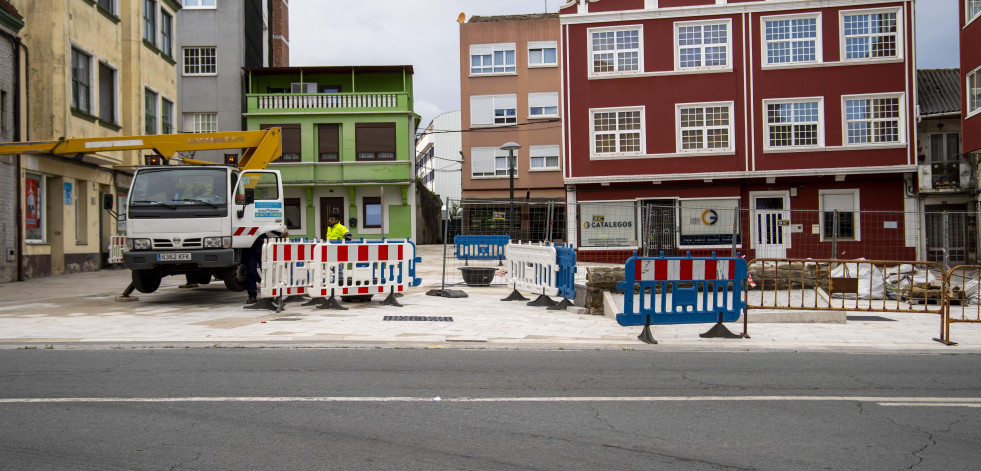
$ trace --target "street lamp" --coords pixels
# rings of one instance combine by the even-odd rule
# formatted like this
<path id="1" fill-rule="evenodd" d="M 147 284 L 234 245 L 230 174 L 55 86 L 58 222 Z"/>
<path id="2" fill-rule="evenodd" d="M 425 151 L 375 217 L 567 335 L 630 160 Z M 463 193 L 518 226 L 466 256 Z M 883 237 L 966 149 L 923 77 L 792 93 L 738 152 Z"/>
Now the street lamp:
<path id="1" fill-rule="evenodd" d="M 514 170 L 515 164 L 514 155 L 514 151 L 521 148 L 521 146 L 514 142 L 508 142 L 500 147 L 501 150 L 507 150 L 509 155 L 508 160 L 509 186 L 509 211 L 508 215 L 509 227 L 509 237 L 514 240 L 513 227 L 514 201 Z"/>

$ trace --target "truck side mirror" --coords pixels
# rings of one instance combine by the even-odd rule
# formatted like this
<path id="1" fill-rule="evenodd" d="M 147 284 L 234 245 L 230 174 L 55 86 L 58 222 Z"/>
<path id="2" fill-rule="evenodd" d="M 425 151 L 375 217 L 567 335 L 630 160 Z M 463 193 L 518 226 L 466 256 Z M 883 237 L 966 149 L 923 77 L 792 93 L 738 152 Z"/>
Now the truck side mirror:
<path id="1" fill-rule="evenodd" d="M 103 208 L 106 210 L 110 210 L 113 208 L 114 202 L 114 195 L 110 193 L 106 193 L 104 194 L 103 195 Z"/>
<path id="2" fill-rule="evenodd" d="M 253 204 L 255 200 L 255 189 L 253 188 L 246 188 L 245 191 L 245 200 L 244 204 L 247 206 Z"/>

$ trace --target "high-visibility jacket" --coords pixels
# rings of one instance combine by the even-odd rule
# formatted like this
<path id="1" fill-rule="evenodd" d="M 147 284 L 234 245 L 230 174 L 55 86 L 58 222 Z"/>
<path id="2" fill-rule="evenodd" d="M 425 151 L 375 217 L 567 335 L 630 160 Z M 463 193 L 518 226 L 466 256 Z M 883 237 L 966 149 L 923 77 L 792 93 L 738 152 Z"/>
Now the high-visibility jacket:
<path id="1" fill-rule="evenodd" d="M 349 232 L 345 226 L 338 222 L 332 226 L 329 226 L 327 231 L 325 235 L 325 239 L 330 240 L 339 240 L 350 239 Z"/>

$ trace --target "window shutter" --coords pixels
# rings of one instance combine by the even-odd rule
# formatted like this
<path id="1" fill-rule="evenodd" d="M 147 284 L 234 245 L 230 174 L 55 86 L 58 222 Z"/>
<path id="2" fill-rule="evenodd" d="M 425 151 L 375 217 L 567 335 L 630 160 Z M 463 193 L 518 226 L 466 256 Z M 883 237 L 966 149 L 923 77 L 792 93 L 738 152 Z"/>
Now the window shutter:
<path id="1" fill-rule="evenodd" d="M 318 124 L 318 144 L 320 153 L 339 153 L 339 124 Z"/>
<path id="2" fill-rule="evenodd" d="M 470 56 L 478 55 L 482 56 L 483 55 L 487 55 L 492 54 L 493 50 L 492 45 L 481 44 L 479 45 L 470 45 Z"/>
<path id="3" fill-rule="evenodd" d="M 396 128 L 395 123 L 358 123 L 356 126 L 356 153 L 396 153 Z"/>
<path id="4" fill-rule="evenodd" d="M 558 107 L 558 98 L 557 93 L 553 92 L 549 93 L 529 93 L 528 97 L 529 103 L 529 108 L 536 107 Z"/>
<path id="5" fill-rule="evenodd" d="M 529 149 L 529 153 L 530 157 L 536 157 L 559 156 L 559 145 L 532 145 Z"/>
<path id="6" fill-rule="evenodd" d="M 824 200 L 823 211 L 830 212 L 836 210 L 843 212 L 854 212 L 854 198 L 852 194 L 826 194 L 822 196 Z"/>
<path id="7" fill-rule="evenodd" d="M 540 49 L 553 48 L 557 48 L 557 41 L 528 41 L 528 49 Z"/>
<path id="8" fill-rule="evenodd" d="M 471 169 L 472 175 L 487 173 L 493 174 L 495 171 L 495 148 L 491 147 L 471 147 Z"/>
<path id="9" fill-rule="evenodd" d="M 517 100 L 515 94 L 511 94 L 509 95 L 498 95 L 494 97 L 494 109 L 517 109 Z"/>
<path id="10" fill-rule="evenodd" d="M 471 126 L 492 125 L 493 123 L 494 111 L 494 96 L 487 95 L 485 96 L 471 96 L 471 107 L 470 111 L 471 117 Z"/>

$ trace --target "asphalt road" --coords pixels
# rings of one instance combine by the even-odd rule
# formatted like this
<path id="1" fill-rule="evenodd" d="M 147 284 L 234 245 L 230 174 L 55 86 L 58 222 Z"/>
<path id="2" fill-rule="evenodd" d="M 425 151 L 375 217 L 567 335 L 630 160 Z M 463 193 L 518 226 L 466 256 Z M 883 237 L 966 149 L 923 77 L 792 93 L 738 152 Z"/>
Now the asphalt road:
<path id="1" fill-rule="evenodd" d="M 800 353 L 707 353 L 631 351 L 523 351 L 424 349 L 232 349 L 0 350 L 0 469 L 427 469 L 976 469 L 981 459 L 981 354 L 936 355 Z"/>

